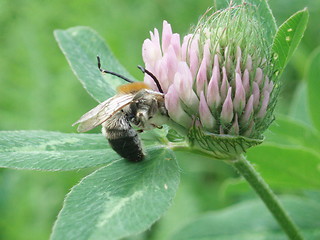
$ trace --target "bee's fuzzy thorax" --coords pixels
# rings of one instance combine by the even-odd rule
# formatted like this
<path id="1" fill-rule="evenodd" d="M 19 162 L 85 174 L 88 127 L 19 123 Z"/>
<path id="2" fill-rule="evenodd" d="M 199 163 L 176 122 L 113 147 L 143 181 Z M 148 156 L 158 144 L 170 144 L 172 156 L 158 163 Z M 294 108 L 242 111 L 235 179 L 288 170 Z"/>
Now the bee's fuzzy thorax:
<path id="1" fill-rule="evenodd" d="M 137 92 L 143 89 L 150 89 L 150 86 L 147 84 L 143 82 L 133 82 L 135 83 L 131 83 L 119 86 L 117 89 L 118 92 L 122 94 L 132 94 Z"/>

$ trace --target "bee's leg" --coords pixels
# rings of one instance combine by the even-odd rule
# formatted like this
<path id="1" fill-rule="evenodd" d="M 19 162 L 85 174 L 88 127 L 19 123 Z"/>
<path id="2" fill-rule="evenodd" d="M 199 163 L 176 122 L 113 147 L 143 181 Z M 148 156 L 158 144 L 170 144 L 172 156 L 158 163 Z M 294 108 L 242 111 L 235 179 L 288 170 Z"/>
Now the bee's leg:
<path id="1" fill-rule="evenodd" d="M 165 103 L 164 102 L 160 102 L 158 107 L 160 114 L 164 116 L 168 116 L 168 112 L 165 106 Z"/>
<path id="2" fill-rule="evenodd" d="M 143 128 L 141 129 L 145 128 L 145 121 L 146 123 L 145 114 L 146 116 L 145 112 L 141 111 L 137 112 L 137 114 L 135 120 L 137 124 L 137 126 Z"/>
<path id="3" fill-rule="evenodd" d="M 158 109 L 158 104 L 156 99 L 152 99 L 148 110 L 148 120 L 151 119 Z"/>
<path id="4" fill-rule="evenodd" d="M 161 129 L 164 127 L 162 126 L 158 126 L 154 124 L 151 124 L 154 128 Z"/>
<path id="5" fill-rule="evenodd" d="M 138 129 L 137 132 L 140 133 L 144 132 L 144 130 L 142 129 Z"/>

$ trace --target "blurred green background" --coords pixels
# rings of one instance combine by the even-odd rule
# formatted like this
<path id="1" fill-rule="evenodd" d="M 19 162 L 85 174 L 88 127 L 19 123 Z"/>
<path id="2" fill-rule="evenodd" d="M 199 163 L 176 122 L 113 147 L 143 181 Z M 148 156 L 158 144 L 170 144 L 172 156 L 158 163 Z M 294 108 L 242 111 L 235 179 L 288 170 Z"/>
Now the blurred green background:
<path id="1" fill-rule="evenodd" d="M 37 129 L 66 132 L 76 132 L 71 124 L 97 103 L 83 89 L 71 70 L 53 37 L 53 30 L 82 25 L 92 27 L 104 38 L 118 59 L 136 78 L 141 79 L 142 75 L 136 66 L 142 64 L 141 47 L 144 39 L 149 37 L 149 31 L 155 27 L 161 30 L 164 19 L 171 23 L 174 31 L 184 34 L 205 10 L 213 4 L 213 0 L 152 0 L 107 0 L 103 1 L 93 0 L 63 1 L 35 0 L 0 0 L 0 130 L 26 130 Z M 48 239 L 53 223 L 63 203 L 64 194 L 88 172 L 59 172 L 55 173 L 6 170 L 0 168 L 0 239 L 7 240 L 23 239 L 28 240 Z M 271 0 L 270 4 L 278 24 L 280 24 L 295 12 L 307 6 L 310 12 L 309 24 L 304 38 L 282 77 L 284 84 L 277 112 L 289 113 L 294 94 L 303 80 L 310 53 L 320 44 L 320 29 L 319 25 L 320 7 L 320 0 Z M 176 201 L 187 199 L 181 209 L 188 205 L 188 209 L 184 214 L 190 217 L 204 211 L 220 208 L 232 203 L 218 198 L 219 189 L 224 180 L 235 175 L 234 171 L 224 164 L 216 161 L 205 161 L 200 164 L 195 161 L 190 165 L 182 161 L 181 166 L 183 170 L 181 184 Z M 167 225 L 160 223 L 154 227 L 155 231 L 147 233 L 147 238 L 161 239 L 161 225 Z M 177 219 L 184 219 L 178 214 L 179 208 L 172 215 Z"/>

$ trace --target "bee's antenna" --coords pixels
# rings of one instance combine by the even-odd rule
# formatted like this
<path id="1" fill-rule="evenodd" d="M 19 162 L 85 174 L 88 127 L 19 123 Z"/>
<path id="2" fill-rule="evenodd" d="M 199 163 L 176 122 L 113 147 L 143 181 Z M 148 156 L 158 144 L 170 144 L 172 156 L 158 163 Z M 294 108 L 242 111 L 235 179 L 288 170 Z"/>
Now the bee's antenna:
<path id="1" fill-rule="evenodd" d="M 100 72 L 110 74 L 118 77 L 130 83 L 131 83 L 135 82 L 117 73 L 102 69 L 101 68 L 100 58 L 101 57 L 97 56 L 98 66 L 98 68 Z"/>
<path id="2" fill-rule="evenodd" d="M 164 93 L 158 80 L 154 75 L 154 74 L 149 71 L 141 66 L 140 65 L 136 66 L 144 73 L 148 74 L 154 81 L 155 82 L 160 93 Z"/>

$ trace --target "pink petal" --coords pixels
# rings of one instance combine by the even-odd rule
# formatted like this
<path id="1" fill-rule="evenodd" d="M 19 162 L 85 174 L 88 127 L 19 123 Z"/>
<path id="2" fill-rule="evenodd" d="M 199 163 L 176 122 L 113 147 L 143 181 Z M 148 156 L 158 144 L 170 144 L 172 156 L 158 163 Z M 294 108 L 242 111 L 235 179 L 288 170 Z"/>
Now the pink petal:
<path id="1" fill-rule="evenodd" d="M 222 76 L 221 91 L 221 95 L 222 101 L 224 101 L 227 95 L 227 92 L 230 86 L 228 82 L 227 76 L 226 69 L 225 67 L 222 67 L 222 74 L 223 78 Z"/>
<path id="2" fill-rule="evenodd" d="M 252 115 L 253 113 L 253 101 L 254 97 L 255 96 L 251 95 L 247 102 L 244 112 L 241 118 L 241 123 L 243 124 L 247 124 L 247 123 Z"/>
<path id="3" fill-rule="evenodd" d="M 197 113 L 198 112 L 199 100 L 192 88 L 192 84 L 187 80 L 185 80 L 184 76 L 189 74 L 184 72 L 184 73 L 177 72 L 175 75 L 174 84 L 180 98 L 188 108 L 189 108 L 195 113 Z"/>
<path id="4" fill-rule="evenodd" d="M 180 59 L 181 55 L 181 50 L 180 39 L 180 35 L 176 33 L 175 32 L 172 36 L 170 44 L 170 46 L 172 46 L 174 50 L 176 56 Z"/>
<path id="5" fill-rule="evenodd" d="M 145 74 L 144 77 L 144 83 L 146 83 L 149 87 L 150 85 L 150 88 L 156 91 L 158 91 L 158 89 L 154 81 L 149 75 Z"/>
<path id="6" fill-rule="evenodd" d="M 256 70 L 255 81 L 260 87 L 262 82 L 263 77 L 263 73 L 261 68 L 257 68 Z"/>
<path id="7" fill-rule="evenodd" d="M 269 103 L 269 99 L 270 95 L 268 91 L 264 91 L 263 94 L 263 98 L 261 107 L 257 115 L 258 118 L 262 118 L 266 115 L 267 109 Z"/>
<path id="8" fill-rule="evenodd" d="M 214 66 L 219 70 L 220 69 L 219 62 L 219 56 L 220 55 L 216 54 L 214 56 Z M 219 82 L 220 80 L 220 73 L 219 75 Z"/>
<path id="9" fill-rule="evenodd" d="M 187 60 L 187 54 L 189 50 L 191 37 L 192 37 L 192 34 L 189 34 L 184 37 L 181 49 L 181 60 L 187 62 L 188 58 Z"/>
<path id="10" fill-rule="evenodd" d="M 233 118 L 233 103 L 231 97 L 232 87 L 230 87 L 228 91 L 227 97 L 226 98 L 222 107 L 221 116 L 220 116 L 222 124 L 227 124 L 231 122 Z"/>
<path id="11" fill-rule="evenodd" d="M 167 58 L 165 57 L 163 57 L 155 63 L 155 68 L 154 66 L 155 71 L 153 73 L 157 78 L 158 79 L 161 86 L 164 92 L 165 93 L 166 93 L 170 85 L 170 83 L 168 77 Z"/>
<path id="12" fill-rule="evenodd" d="M 243 86 L 247 97 L 250 93 L 250 84 L 249 73 L 248 69 L 245 69 L 244 73 L 242 77 L 242 80 Z"/>
<path id="13" fill-rule="evenodd" d="M 191 72 L 189 67 L 186 62 L 181 62 L 183 61 L 179 62 L 178 67 L 178 72 L 182 75 L 182 79 L 187 82 L 188 82 L 188 87 L 189 85 L 191 89 L 192 88 L 193 82 L 193 80 Z"/>
<path id="14" fill-rule="evenodd" d="M 239 74 L 241 77 L 241 53 L 242 55 L 240 47 L 237 47 L 236 58 L 237 59 L 236 64 L 235 72 Z"/>
<path id="15" fill-rule="evenodd" d="M 252 58 L 249 54 L 247 57 L 246 65 L 246 69 L 249 71 L 253 70 L 252 69 Z"/>
<path id="16" fill-rule="evenodd" d="M 231 64 L 231 60 L 229 51 L 229 47 L 227 46 L 225 49 L 224 55 L 225 59 L 225 67 L 227 75 L 229 72 L 230 74 Z"/>
<path id="17" fill-rule="evenodd" d="M 171 26 L 167 21 L 163 21 L 162 39 L 162 48 L 163 52 L 167 52 L 166 51 L 170 44 L 172 36 L 172 31 Z"/>
<path id="18" fill-rule="evenodd" d="M 157 47 L 150 39 L 146 39 L 143 44 L 142 50 L 142 54 L 144 62 L 147 63 L 153 64 L 158 60 L 161 58 L 161 51 L 158 45 Z"/>
<path id="19" fill-rule="evenodd" d="M 217 67 L 218 66 L 214 66 L 212 73 L 212 76 L 208 85 L 207 94 L 207 100 L 208 104 L 212 110 L 217 108 L 221 103 L 221 99 L 220 95 L 219 86 L 220 75 L 219 70 Z"/>
<path id="20" fill-rule="evenodd" d="M 154 28 L 154 33 L 150 31 L 150 33 L 151 41 L 155 44 L 156 44 L 160 46 L 160 42 L 159 33 L 157 28 Z"/>
<path id="21" fill-rule="evenodd" d="M 200 92 L 205 90 L 207 86 L 207 74 L 206 59 L 203 59 L 200 66 L 196 79 L 196 89 L 198 96 L 200 96 Z"/>
<path id="22" fill-rule="evenodd" d="M 245 91 L 243 86 L 242 83 L 241 77 L 239 73 L 236 73 L 236 81 L 235 79 L 236 86 L 235 95 L 233 103 L 234 109 L 236 112 L 241 113 L 245 106 Z"/>
<path id="23" fill-rule="evenodd" d="M 187 128 L 190 128 L 192 124 L 192 120 L 190 116 L 184 111 L 181 105 L 179 97 L 174 85 L 171 85 L 168 90 L 167 94 L 165 96 L 165 105 L 169 115 L 172 120 L 183 126 Z"/>
<path id="24" fill-rule="evenodd" d="M 209 67 L 211 58 L 210 49 L 210 41 L 208 38 L 204 45 L 203 50 L 203 60 L 205 61 L 206 65 L 206 67 Z"/>
<path id="25" fill-rule="evenodd" d="M 172 46 L 170 45 L 168 48 L 166 53 L 165 53 L 163 58 L 166 59 L 166 65 L 167 63 L 166 69 L 167 67 L 168 78 L 169 84 L 172 84 L 174 80 L 174 76 L 177 71 L 179 62 L 178 58 Z"/>
<path id="26" fill-rule="evenodd" d="M 189 51 L 189 64 L 193 79 L 196 75 L 199 67 L 199 50 L 198 43 L 199 37 L 198 35 L 194 35 L 192 40 L 191 43 Z"/>
<path id="27" fill-rule="evenodd" d="M 254 109 L 257 109 L 258 105 L 259 107 L 260 96 L 260 92 L 258 84 L 255 82 L 251 83 L 253 84 L 253 103 Z"/>
<path id="28" fill-rule="evenodd" d="M 203 93 L 203 91 L 201 91 L 200 96 L 199 113 L 200 119 L 203 126 L 208 130 L 212 130 L 214 126 L 215 122 L 215 120 L 211 113 L 209 108 L 206 102 L 205 97 Z"/>

